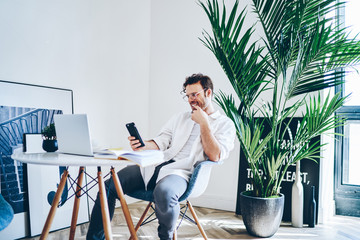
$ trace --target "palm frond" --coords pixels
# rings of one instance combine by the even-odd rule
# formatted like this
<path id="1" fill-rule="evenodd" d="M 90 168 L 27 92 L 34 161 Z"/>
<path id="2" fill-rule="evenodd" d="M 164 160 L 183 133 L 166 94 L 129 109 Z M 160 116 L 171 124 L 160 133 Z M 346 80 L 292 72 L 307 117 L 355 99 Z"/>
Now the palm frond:
<path id="1" fill-rule="evenodd" d="M 300 43 L 299 45 L 298 54 L 291 77 L 288 84 L 287 99 L 302 94 L 318 91 L 338 85 L 343 82 L 339 76 L 346 73 L 343 71 L 334 71 L 338 68 L 356 64 L 360 62 L 360 42 L 355 40 L 348 40 L 344 29 L 337 30 L 331 25 L 326 27 L 326 21 L 317 21 L 317 24 L 314 24 L 313 28 L 308 31 L 307 36 L 303 39 L 299 39 Z"/>
<path id="2" fill-rule="evenodd" d="M 317 160 L 324 144 L 313 140 L 323 134 L 327 134 L 333 129 L 344 124 L 345 118 L 334 114 L 344 103 L 346 97 L 341 97 L 339 93 L 332 97 L 328 95 L 322 98 L 320 91 L 343 83 L 341 79 L 347 72 L 338 68 L 350 67 L 360 63 L 360 41 L 350 37 L 346 29 L 338 25 L 329 14 L 345 4 L 343 0 L 251 0 L 251 9 L 256 15 L 258 20 L 253 26 L 245 27 L 245 20 L 247 16 L 246 6 L 241 10 L 237 0 L 228 12 L 223 1 L 221 8 L 216 0 L 204 0 L 198 4 L 204 9 L 212 28 L 211 34 L 204 31 L 201 41 L 214 54 L 228 78 L 235 92 L 237 99 L 221 91 L 214 97 L 217 103 L 235 124 L 239 141 L 253 175 L 253 195 L 267 197 L 278 193 L 283 175 L 291 164 L 304 159 Z M 304 116 L 294 133 L 288 129 L 295 119 L 295 115 L 300 113 Z M 263 92 L 270 90 L 272 96 L 262 104 L 258 102 Z M 255 38 L 255 27 L 262 27 L 263 37 Z M 264 125 L 269 126 L 270 132 L 264 132 Z M 319 93 L 314 98 L 310 96 L 315 92 Z M 305 111 L 300 109 L 305 103 Z M 284 148 L 283 142 L 288 142 Z"/>
<path id="3" fill-rule="evenodd" d="M 264 42 L 266 43 L 268 49 L 275 49 L 279 48 L 279 41 L 283 36 L 283 32 L 287 18 L 292 15 L 290 14 L 291 8 L 291 1 L 283 0 L 274 1 L 272 0 L 253 0 L 253 10 L 258 16 L 258 18 L 264 30 L 265 36 Z M 273 63 L 277 63 L 279 58 L 278 51 L 268 51 L 272 59 Z M 277 75 L 276 73 L 273 74 Z"/>
<path id="4" fill-rule="evenodd" d="M 217 2 L 208 0 L 206 5 L 200 1 L 200 4 L 207 14 L 212 26 L 213 37 L 205 31 L 201 40 L 204 45 L 212 51 L 222 67 L 241 102 L 241 112 L 245 109 L 249 109 L 259 95 L 259 92 L 264 91 L 264 86 L 268 82 L 264 79 L 267 75 L 268 67 L 266 63 L 266 58 L 262 58 L 261 55 L 263 48 L 258 48 L 256 42 L 250 43 L 254 29 L 252 26 L 243 32 L 245 13 L 245 9 L 237 15 L 237 11 L 239 3 L 236 1 L 228 17 L 226 15 L 225 7 L 223 7 L 222 16 L 219 15 L 220 8 Z M 238 38 L 242 32 L 241 39 Z"/>

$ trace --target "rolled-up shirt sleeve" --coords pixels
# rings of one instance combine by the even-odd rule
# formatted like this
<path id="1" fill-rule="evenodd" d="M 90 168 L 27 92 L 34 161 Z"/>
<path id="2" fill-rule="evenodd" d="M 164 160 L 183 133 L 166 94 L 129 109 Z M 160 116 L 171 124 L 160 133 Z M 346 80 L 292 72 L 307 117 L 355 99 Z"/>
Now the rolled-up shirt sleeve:
<path id="1" fill-rule="evenodd" d="M 173 135 L 173 130 L 174 118 L 176 117 L 173 117 L 167 122 L 156 137 L 152 139 L 157 145 L 161 151 L 165 151 L 166 150 L 171 146 Z"/>

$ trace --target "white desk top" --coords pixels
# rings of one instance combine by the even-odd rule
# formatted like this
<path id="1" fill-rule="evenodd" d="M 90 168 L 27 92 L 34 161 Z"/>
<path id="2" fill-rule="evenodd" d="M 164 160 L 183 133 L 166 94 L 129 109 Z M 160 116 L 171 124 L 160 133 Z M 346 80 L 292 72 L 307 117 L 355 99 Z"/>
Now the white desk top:
<path id="1" fill-rule="evenodd" d="M 130 161 L 124 160 L 115 160 L 101 159 L 97 159 L 93 157 L 80 156 L 76 155 L 64 154 L 53 152 L 55 153 L 24 153 L 21 148 L 14 150 L 14 152 L 11 156 L 12 159 L 19 161 L 23 163 L 45 165 L 68 166 L 109 166 L 135 164 Z"/>

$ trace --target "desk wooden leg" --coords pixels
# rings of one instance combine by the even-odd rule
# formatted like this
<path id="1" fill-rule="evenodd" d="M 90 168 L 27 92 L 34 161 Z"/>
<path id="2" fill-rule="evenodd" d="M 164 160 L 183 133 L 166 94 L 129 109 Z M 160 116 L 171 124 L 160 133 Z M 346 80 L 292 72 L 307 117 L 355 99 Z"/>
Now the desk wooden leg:
<path id="1" fill-rule="evenodd" d="M 44 226 L 40 237 L 40 240 L 46 239 L 49 233 L 52 222 L 55 215 L 56 210 L 58 206 L 59 201 L 66 183 L 66 182 L 68 175 L 68 171 L 66 168 L 63 173 L 57 190 L 54 198 L 48 215 Z"/>
<path id="2" fill-rule="evenodd" d="M 101 169 L 101 167 L 98 167 L 98 177 L 99 193 L 100 197 L 101 209 L 102 214 L 103 224 L 105 235 L 106 240 L 112 240 L 112 234 L 111 227 L 109 210 L 107 200 L 105 186 L 102 176 Z"/>
<path id="3" fill-rule="evenodd" d="M 114 183 L 118 196 L 119 197 L 122 209 L 123 212 L 131 235 L 131 238 L 137 240 L 136 232 L 134 227 L 132 219 L 125 199 L 124 196 L 123 192 L 118 176 L 115 171 L 113 167 L 111 168 L 111 172 Z"/>
<path id="4" fill-rule="evenodd" d="M 77 182 L 76 193 L 74 199 L 73 211 L 72 216 L 71 227 L 70 229 L 69 240 L 73 240 L 75 236 L 75 233 L 78 216 L 80 202 L 81 190 L 83 179 L 84 171 L 84 167 L 80 167 L 79 170 L 78 178 Z"/>

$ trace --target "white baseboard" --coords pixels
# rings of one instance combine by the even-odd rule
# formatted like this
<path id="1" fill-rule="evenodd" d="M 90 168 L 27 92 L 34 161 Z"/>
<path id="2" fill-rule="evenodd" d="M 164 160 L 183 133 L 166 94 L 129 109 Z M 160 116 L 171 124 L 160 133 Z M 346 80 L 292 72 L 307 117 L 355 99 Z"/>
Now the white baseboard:
<path id="1" fill-rule="evenodd" d="M 236 208 L 236 199 L 234 199 L 230 197 L 225 197 L 217 195 L 210 195 L 204 194 L 199 197 L 195 198 L 191 198 L 190 200 L 193 206 L 197 206 L 202 207 L 217 209 L 226 211 L 230 211 L 234 212 Z"/>

